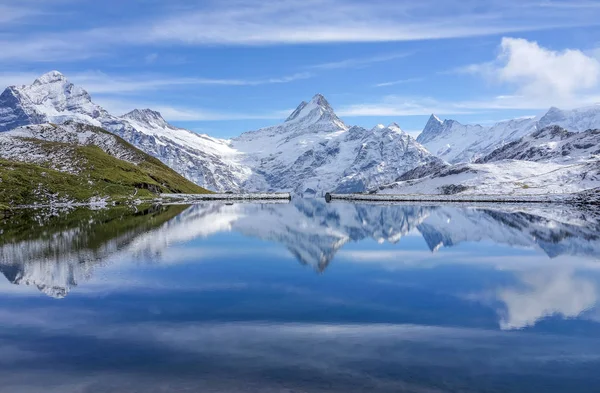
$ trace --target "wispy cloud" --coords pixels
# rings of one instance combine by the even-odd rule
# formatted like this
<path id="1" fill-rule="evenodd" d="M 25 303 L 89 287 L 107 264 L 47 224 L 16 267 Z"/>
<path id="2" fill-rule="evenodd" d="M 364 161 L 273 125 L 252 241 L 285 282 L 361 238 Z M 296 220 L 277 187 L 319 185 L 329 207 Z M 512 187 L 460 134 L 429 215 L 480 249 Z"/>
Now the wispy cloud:
<path id="1" fill-rule="evenodd" d="M 461 114 L 474 113 L 474 109 L 460 103 L 439 101 L 433 98 L 425 97 L 410 97 L 404 96 L 388 95 L 377 101 L 346 105 L 340 108 L 337 112 L 340 116 L 359 117 L 398 116 L 405 116 L 428 115 L 432 113 L 441 114 Z"/>
<path id="2" fill-rule="evenodd" d="M 374 86 L 377 87 L 384 87 L 398 85 L 410 83 L 414 83 L 419 82 L 424 80 L 424 78 L 407 78 L 409 79 L 404 79 L 386 82 L 379 83 Z"/>
<path id="3" fill-rule="evenodd" d="M 322 0 L 311 0 L 302 2 L 239 1 L 235 10 L 218 7 L 169 17 L 153 24 L 149 34 L 138 37 L 150 41 L 180 41 L 186 43 L 252 44 L 342 42 L 403 41 L 474 36 L 540 29 L 560 26 L 596 23 L 589 15 L 575 14 L 579 9 L 568 5 L 564 0 L 556 3 L 564 6 L 559 9 L 548 7 L 541 13 L 535 1 L 490 1 L 485 8 L 477 7 L 474 3 L 452 0 L 443 3 L 426 0 L 418 2 L 381 0 L 367 3 L 356 1 Z M 453 10 L 453 18 L 447 19 L 447 10 Z M 569 19 L 564 13 L 573 14 Z"/>
<path id="4" fill-rule="evenodd" d="M 490 97 L 483 97 L 478 100 L 463 100 L 451 101 L 439 100 L 429 97 L 411 97 L 391 95 L 375 101 L 343 106 L 336 112 L 341 116 L 368 117 L 389 116 L 406 116 L 429 115 L 433 113 L 441 115 L 486 113 L 507 110 L 533 110 L 537 111 L 546 110 L 553 106 L 557 106 L 566 109 L 596 104 L 600 103 L 600 94 L 593 95 L 582 95 L 566 100 L 557 100 L 552 97 L 541 97 L 537 99 L 521 95 L 513 95 Z"/>
<path id="5" fill-rule="evenodd" d="M 23 18 L 31 15 L 35 13 L 33 10 L 27 8 L 17 7 L 1 4 L 0 5 L 0 26 L 6 24 L 17 21 Z"/>
<path id="6" fill-rule="evenodd" d="M 52 33 L 5 34 L 1 42 L 0 60 L 17 60 L 45 62 L 57 60 L 74 60 L 116 53 L 119 47 L 138 45 L 148 46 L 169 44 L 188 45 L 269 45 L 411 41 L 503 34 L 560 27 L 598 25 L 600 9 L 591 2 L 572 2 L 565 0 L 544 3 L 541 8 L 539 1 L 530 0 L 488 1 L 483 8 L 478 2 L 422 0 L 418 2 L 390 0 L 379 0 L 370 2 L 333 0 L 280 1 L 238 0 L 234 2 L 216 2 L 195 6 L 179 7 L 158 6 L 153 15 L 123 15 L 127 23 L 76 30 L 68 28 L 69 24 L 57 25 Z M 12 20 L 29 11 L 3 5 L 8 11 L 4 12 L 4 19 Z M 331 68 L 360 66 L 361 62 L 352 59 L 323 66 Z M 37 8 L 41 10 L 49 8 L 40 2 Z"/>
<path id="7" fill-rule="evenodd" d="M 151 108 L 161 113 L 162 116 L 169 121 L 221 121 L 244 120 L 259 120 L 264 119 L 281 120 L 288 116 L 291 111 L 249 112 L 224 111 L 220 110 L 189 106 L 170 105 L 160 102 L 135 99 L 127 99 L 101 96 L 93 100 L 115 115 L 124 114 L 136 108 Z"/>
<path id="8" fill-rule="evenodd" d="M 394 60 L 407 57 L 412 55 L 412 53 L 395 53 L 391 54 L 381 55 L 368 57 L 347 59 L 342 60 L 338 61 L 319 64 L 314 65 L 309 68 L 327 70 L 333 69 L 352 68 L 360 68 L 368 66 L 372 64 L 391 61 Z"/>
<path id="9" fill-rule="evenodd" d="M 88 72 L 84 73 L 79 73 L 68 77 L 75 83 L 80 84 L 92 93 L 111 93 L 134 92 L 149 90 L 156 90 L 161 88 L 177 86 L 210 85 L 235 86 L 255 86 L 269 84 L 278 84 L 287 83 L 312 77 L 312 74 L 305 72 L 286 76 L 260 79 L 235 79 L 219 78 L 185 77 L 175 78 L 158 75 L 134 76 L 122 76 L 114 77 L 101 72 Z"/>
<path id="10" fill-rule="evenodd" d="M 255 86 L 269 84 L 277 84 L 288 83 L 312 77 L 311 73 L 305 72 L 281 77 L 249 79 L 206 78 L 198 77 L 168 77 L 161 75 L 114 76 L 98 71 L 88 71 L 65 75 L 69 80 L 81 86 L 91 93 L 96 94 L 111 94 L 141 92 L 166 88 L 171 89 L 176 86 L 214 85 L 231 86 Z M 0 76 L 0 86 L 28 84 L 40 75 L 28 72 L 26 73 L 7 73 Z"/>

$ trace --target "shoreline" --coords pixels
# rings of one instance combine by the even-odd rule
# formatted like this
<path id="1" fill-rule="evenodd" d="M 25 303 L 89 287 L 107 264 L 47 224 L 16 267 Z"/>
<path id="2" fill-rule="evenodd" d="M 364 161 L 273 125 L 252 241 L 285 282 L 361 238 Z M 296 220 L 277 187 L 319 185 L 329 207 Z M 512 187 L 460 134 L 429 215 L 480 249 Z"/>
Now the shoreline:
<path id="1" fill-rule="evenodd" d="M 587 201 L 584 195 L 578 194 L 550 194 L 538 195 L 534 194 L 522 195 L 456 195 L 420 194 L 341 194 L 325 193 L 325 202 L 339 201 L 389 202 L 448 203 L 499 203 L 522 204 L 560 204 L 583 205 L 597 205 L 598 201 L 591 198 Z"/>
<path id="2" fill-rule="evenodd" d="M 16 205 L 12 206 L 8 205 L 0 205 L 0 218 L 2 218 L 14 210 L 23 209 L 69 208 L 73 208 L 84 207 L 94 209 L 101 209 L 114 207 L 122 205 L 127 205 L 136 206 L 145 203 L 167 205 L 192 204 L 196 202 L 208 202 L 212 201 L 233 202 L 259 202 L 272 203 L 276 202 L 281 203 L 289 202 L 291 199 L 291 193 L 258 193 L 254 194 L 246 193 L 244 194 L 161 194 L 157 197 L 152 199 L 137 199 L 113 201 L 107 200 L 88 202 L 61 202 L 42 204 Z"/>
<path id="3" fill-rule="evenodd" d="M 179 201 L 225 201 L 270 200 L 285 200 L 290 201 L 292 197 L 291 193 L 279 192 L 281 193 L 250 193 L 210 194 L 160 194 L 160 199 L 165 199 Z"/>

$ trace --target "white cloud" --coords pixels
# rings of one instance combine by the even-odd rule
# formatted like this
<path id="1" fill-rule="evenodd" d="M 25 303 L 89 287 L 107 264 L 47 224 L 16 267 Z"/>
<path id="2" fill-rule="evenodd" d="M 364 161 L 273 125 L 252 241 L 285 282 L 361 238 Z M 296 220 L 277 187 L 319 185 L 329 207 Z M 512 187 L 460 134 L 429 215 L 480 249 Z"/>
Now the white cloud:
<path id="1" fill-rule="evenodd" d="M 541 47 L 538 43 L 517 38 L 505 38 L 501 40 L 499 56 L 493 61 L 485 63 L 469 65 L 457 71 L 461 72 L 479 74 L 497 83 L 504 84 L 515 89 L 513 94 L 501 96 L 485 102 L 485 106 L 491 108 L 543 108 L 553 105 L 571 107 L 599 102 L 600 94 L 600 60 L 577 49 L 568 49 L 561 51 L 556 51 Z"/>
<path id="2" fill-rule="evenodd" d="M 488 111 L 509 110 L 546 110 L 553 105 L 567 109 L 600 103 L 600 61 L 593 54 L 587 54 L 577 49 L 569 49 L 562 51 L 554 51 L 541 47 L 538 43 L 516 38 L 503 38 L 500 46 L 501 52 L 495 61 L 469 65 L 451 72 L 479 75 L 514 89 L 511 94 L 483 97 L 478 99 L 443 101 L 428 97 L 388 95 L 376 101 L 344 106 L 340 111 L 340 115 L 351 116 L 401 116 L 439 114 L 469 114 Z M 380 84 L 376 86 L 387 86 L 399 83 L 406 83 L 411 79 Z"/>
<path id="3" fill-rule="evenodd" d="M 526 286 L 522 288 L 504 288 L 498 291 L 498 299 L 505 304 L 506 310 L 501 317 L 500 324 L 501 329 L 519 329 L 535 325 L 540 320 L 546 317 L 557 315 L 567 318 L 575 318 L 585 311 L 594 307 L 597 301 L 598 290 L 594 282 L 583 277 L 579 277 L 570 269 L 560 268 L 558 269 L 538 269 L 520 274 L 520 280 Z"/>
<path id="4" fill-rule="evenodd" d="M 496 69 L 497 75 L 501 81 L 518 85 L 518 90 L 527 96 L 539 97 L 550 96 L 561 98 L 568 98 L 579 92 L 598 87 L 600 79 L 600 62 L 578 50 L 568 49 L 561 52 L 554 51 L 541 47 L 535 42 L 531 42 L 523 39 L 503 38 L 501 45 L 502 52 L 499 57 L 502 66 Z"/>

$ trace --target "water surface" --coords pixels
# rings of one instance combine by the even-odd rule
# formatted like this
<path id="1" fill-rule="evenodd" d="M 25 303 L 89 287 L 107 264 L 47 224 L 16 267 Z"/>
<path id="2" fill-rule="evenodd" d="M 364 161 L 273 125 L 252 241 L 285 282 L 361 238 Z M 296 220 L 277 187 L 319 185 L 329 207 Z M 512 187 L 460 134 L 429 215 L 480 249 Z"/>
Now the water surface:
<path id="1" fill-rule="evenodd" d="M 479 207 L 332 203 L 300 198 L 288 204 L 218 204 L 61 211 L 26 210 L 2 221 L 0 231 L 0 286 L 0 392 L 166 392 L 175 391 L 208 392 L 600 392 L 600 314 L 597 304 L 600 285 L 600 221 L 598 212 L 543 206 L 484 205 Z"/>

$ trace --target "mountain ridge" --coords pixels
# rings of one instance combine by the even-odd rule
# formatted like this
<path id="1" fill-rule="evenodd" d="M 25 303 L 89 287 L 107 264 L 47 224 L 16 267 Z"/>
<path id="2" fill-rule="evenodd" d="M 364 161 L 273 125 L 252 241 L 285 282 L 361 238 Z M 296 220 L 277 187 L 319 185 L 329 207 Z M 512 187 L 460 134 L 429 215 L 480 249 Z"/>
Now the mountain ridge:
<path id="1" fill-rule="evenodd" d="M 477 124 L 464 124 L 452 119 L 440 120 L 437 116 L 432 115 L 421 133 L 417 138 L 418 142 L 422 144 L 434 155 L 452 164 L 464 162 L 472 162 L 490 153 L 496 149 L 538 130 L 554 125 L 559 126 L 573 132 L 581 132 L 589 129 L 600 128 L 600 104 L 568 110 L 562 110 L 553 106 L 544 114 L 540 116 L 512 119 L 498 122 L 491 126 L 484 126 Z"/>
<path id="2" fill-rule="evenodd" d="M 329 103 L 322 94 L 316 94 L 309 102 L 303 101 L 283 123 L 244 133 L 230 140 L 215 138 L 172 126 L 157 112 L 150 109 L 136 109 L 122 116 L 114 116 L 92 101 L 91 96 L 83 89 L 72 84 L 64 75 L 54 71 L 43 75 L 31 85 L 7 88 L 0 98 L 0 132 L 27 124 L 54 123 L 61 124 L 69 120 L 102 127 L 119 136 L 143 151 L 157 158 L 190 180 L 206 188 L 218 191 L 289 191 L 301 194 L 318 194 L 340 188 L 355 191 L 363 191 L 381 181 L 389 182 L 407 170 L 437 160 L 413 139 L 406 137 L 397 125 L 391 125 L 371 132 L 361 127 L 349 127 L 337 116 Z"/>
<path id="3" fill-rule="evenodd" d="M 13 206 L 39 204 L 105 203 L 113 201 L 155 198 L 161 192 L 203 193 L 208 192 L 184 178 L 155 158 L 141 151 L 121 138 L 98 127 L 68 121 L 60 125 L 52 124 L 41 124 L 24 126 L 0 134 L 0 203 Z"/>

